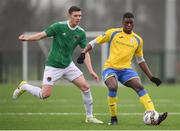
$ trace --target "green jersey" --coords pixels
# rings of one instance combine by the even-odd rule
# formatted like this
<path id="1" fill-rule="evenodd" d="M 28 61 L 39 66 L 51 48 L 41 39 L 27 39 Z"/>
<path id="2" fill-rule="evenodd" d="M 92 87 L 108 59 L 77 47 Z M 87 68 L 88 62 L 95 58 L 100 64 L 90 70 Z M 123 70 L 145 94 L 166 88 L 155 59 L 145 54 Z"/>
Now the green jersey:
<path id="1" fill-rule="evenodd" d="M 85 48 L 87 41 L 85 32 L 81 27 L 77 26 L 73 28 L 69 26 L 69 21 L 65 21 L 63 22 L 58 22 L 51 25 L 45 29 L 45 32 L 48 37 L 53 37 L 53 40 L 47 60 L 46 65 L 51 66 L 57 68 L 66 68 L 72 61 L 72 55 L 75 48 L 75 47 L 79 45 L 81 48 Z"/>

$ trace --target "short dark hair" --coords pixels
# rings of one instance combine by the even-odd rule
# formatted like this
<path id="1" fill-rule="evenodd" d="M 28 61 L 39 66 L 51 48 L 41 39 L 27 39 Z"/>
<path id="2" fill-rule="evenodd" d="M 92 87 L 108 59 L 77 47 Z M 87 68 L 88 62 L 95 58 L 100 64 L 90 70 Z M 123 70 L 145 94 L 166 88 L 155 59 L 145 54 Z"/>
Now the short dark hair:
<path id="1" fill-rule="evenodd" d="M 68 11 L 69 15 L 70 14 L 75 11 L 81 11 L 80 7 L 75 6 L 71 6 Z"/>
<path id="2" fill-rule="evenodd" d="M 123 20 L 126 18 L 133 18 L 134 20 L 134 16 L 133 13 L 129 12 L 126 12 L 123 16 Z"/>

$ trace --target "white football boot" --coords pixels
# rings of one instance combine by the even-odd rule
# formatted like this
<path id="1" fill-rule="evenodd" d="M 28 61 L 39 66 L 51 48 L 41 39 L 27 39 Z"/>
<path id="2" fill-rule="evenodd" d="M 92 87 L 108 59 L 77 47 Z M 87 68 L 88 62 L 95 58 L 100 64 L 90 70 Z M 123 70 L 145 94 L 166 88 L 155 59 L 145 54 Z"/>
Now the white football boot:
<path id="1" fill-rule="evenodd" d="M 104 122 L 102 121 L 101 121 L 94 117 L 86 117 L 86 118 L 85 122 L 88 123 L 101 124 Z"/>
<path id="2" fill-rule="evenodd" d="M 22 89 L 22 85 L 27 84 L 27 82 L 26 81 L 22 81 L 15 90 L 12 97 L 14 99 L 16 99 L 25 92 L 26 92 L 26 91 Z"/>

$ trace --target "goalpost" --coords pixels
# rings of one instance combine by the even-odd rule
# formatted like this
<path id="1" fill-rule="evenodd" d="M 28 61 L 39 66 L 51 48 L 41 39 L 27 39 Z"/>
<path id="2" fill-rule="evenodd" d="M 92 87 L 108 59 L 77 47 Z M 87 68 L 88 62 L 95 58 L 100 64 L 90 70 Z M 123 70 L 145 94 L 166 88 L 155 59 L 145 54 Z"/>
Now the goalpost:
<path id="1" fill-rule="evenodd" d="M 28 77 L 29 73 L 28 69 L 30 68 L 29 65 L 30 61 L 29 60 L 29 56 L 28 51 L 31 45 L 32 44 L 28 44 L 28 41 L 23 41 L 22 48 L 22 79 L 28 81 L 38 82 L 42 80 L 38 80 L 34 81 L 32 80 Z M 100 46 L 100 50 L 97 51 L 100 51 L 100 56 L 101 54 L 100 59 L 102 59 L 97 61 L 100 62 L 101 70 L 100 69 L 100 74 L 102 73 L 103 65 L 106 59 L 107 59 L 108 49 L 108 44 L 102 44 L 104 45 Z M 45 40 L 39 40 L 41 41 L 37 41 L 38 47 L 41 51 L 44 57 L 46 58 L 48 54 L 49 46 L 48 48 L 45 44 Z M 86 33 L 87 39 L 91 40 L 97 36 L 104 33 L 105 32 L 99 31 L 87 31 Z M 26 32 L 23 34 L 27 35 L 35 33 L 36 32 Z M 47 43 L 51 44 L 51 42 L 49 42 Z M 93 62 L 92 64 L 94 64 Z"/>

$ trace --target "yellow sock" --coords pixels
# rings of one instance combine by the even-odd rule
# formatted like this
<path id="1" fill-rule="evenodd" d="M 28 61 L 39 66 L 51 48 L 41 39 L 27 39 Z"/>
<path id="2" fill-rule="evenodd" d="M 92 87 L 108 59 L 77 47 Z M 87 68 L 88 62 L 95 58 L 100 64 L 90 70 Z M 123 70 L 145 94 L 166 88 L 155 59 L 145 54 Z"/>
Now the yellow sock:
<path id="1" fill-rule="evenodd" d="M 142 96 L 139 98 L 141 103 L 143 104 L 146 110 L 155 110 L 154 105 L 151 99 L 148 94 L 144 94 L 146 95 Z"/>
<path id="2" fill-rule="evenodd" d="M 116 116 L 117 116 L 117 97 L 114 97 L 108 96 L 107 100 L 108 98 L 108 102 L 109 110 L 111 117 Z"/>

